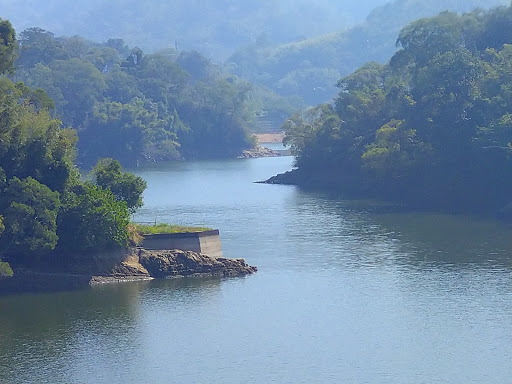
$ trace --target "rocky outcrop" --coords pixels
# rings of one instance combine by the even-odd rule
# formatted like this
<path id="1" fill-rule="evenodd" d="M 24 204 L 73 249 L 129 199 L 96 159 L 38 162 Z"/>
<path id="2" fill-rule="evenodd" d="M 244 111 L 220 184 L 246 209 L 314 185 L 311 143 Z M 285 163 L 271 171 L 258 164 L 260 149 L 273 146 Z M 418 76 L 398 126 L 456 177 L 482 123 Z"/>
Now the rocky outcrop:
<path id="1" fill-rule="evenodd" d="M 188 277 L 201 277 L 206 276 L 211 277 L 224 277 L 241 276 L 251 274 L 257 271 L 256 267 L 250 266 L 242 259 L 237 259 L 217 258 L 196 252 L 179 250 L 164 250 L 152 251 L 141 249 L 139 252 L 139 261 L 148 271 L 151 276 L 157 278 Z"/>
<path id="2" fill-rule="evenodd" d="M 281 152 L 264 147 L 260 146 L 256 146 L 256 147 L 248 150 L 244 150 L 240 156 L 237 157 L 240 158 L 246 158 L 244 159 L 250 158 L 271 157 L 278 157 L 282 155 Z"/>
<path id="3" fill-rule="evenodd" d="M 283 173 L 275 175 L 264 181 L 261 181 L 258 183 L 271 184 L 296 185 L 300 183 L 300 176 L 298 170 L 290 170 L 292 171 L 287 171 Z"/>
<path id="4" fill-rule="evenodd" d="M 119 250 L 91 255 L 88 263 L 83 262 L 71 265 L 62 265 L 58 268 L 54 266 L 46 268 L 40 267 L 36 269 L 16 268 L 13 277 L 0 278 L 0 296 L 8 294 L 32 292 L 48 292 L 72 290 L 98 284 L 146 280 L 157 278 L 196 277 L 233 277 L 251 274 L 257 271 L 256 267 L 249 266 L 243 259 L 229 259 L 221 257 L 216 258 L 197 252 L 177 250 L 151 250 L 130 248 L 126 250 Z"/>

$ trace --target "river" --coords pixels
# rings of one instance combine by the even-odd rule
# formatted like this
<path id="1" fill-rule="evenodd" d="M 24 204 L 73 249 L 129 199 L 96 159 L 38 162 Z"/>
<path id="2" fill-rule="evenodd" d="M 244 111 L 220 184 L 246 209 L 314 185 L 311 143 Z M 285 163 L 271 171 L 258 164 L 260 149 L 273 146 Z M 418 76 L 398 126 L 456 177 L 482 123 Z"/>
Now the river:
<path id="1" fill-rule="evenodd" d="M 402 211 L 385 205 L 364 201 L 348 201 L 328 194 L 305 192 L 295 187 L 252 183 L 291 168 L 292 157 L 167 164 L 135 171 L 149 182 L 144 206 L 134 219 L 219 227 L 226 257 L 244 257 L 249 264 L 260 267 L 257 274 L 243 278 L 138 282 L 96 287 L 75 292 L 0 297 L 0 383 L 408 383 L 509 383 L 512 379 L 512 227 L 489 219 Z"/>

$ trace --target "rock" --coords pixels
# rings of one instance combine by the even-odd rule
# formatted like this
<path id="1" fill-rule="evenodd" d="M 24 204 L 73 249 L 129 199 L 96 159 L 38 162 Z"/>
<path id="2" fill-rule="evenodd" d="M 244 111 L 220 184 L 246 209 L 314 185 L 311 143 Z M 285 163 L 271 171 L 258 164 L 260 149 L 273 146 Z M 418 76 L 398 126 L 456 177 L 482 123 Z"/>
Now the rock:
<path id="1" fill-rule="evenodd" d="M 278 157 L 282 155 L 281 152 L 277 151 L 264 147 L 260 146 L 256 146 L 255 148 L 247 150 L 244 150 L 240 156 L 237 157 L 240 158 L 246 158 L 244 159 L 250 158 L 271 157 Z"/>
<path id="2" fill-rule="evenodd" d="M 209 276 L 216 277 L 241 276 L 251 274 L 257 271 L 256 267 L 249 266 L 243 259 L 239 259 L 217 258 L 196 252 L 179 250 L 165 250 L 151 251 L 140 248 L 139 255 L 139 261 L 148 271 L 151 276 L 157 278 L 182 277 L 190 277 Z"/>
<path id="3" fill-rule="evenodd" d="M 289 171 L 273 176 L 266 180 L 262 181 L 258 181 L 257 183 L 266 184 L 271 184 L 294 185 L 299 185 L 301 180 L 298 170 L 294 168 L 294 170 Z"/>

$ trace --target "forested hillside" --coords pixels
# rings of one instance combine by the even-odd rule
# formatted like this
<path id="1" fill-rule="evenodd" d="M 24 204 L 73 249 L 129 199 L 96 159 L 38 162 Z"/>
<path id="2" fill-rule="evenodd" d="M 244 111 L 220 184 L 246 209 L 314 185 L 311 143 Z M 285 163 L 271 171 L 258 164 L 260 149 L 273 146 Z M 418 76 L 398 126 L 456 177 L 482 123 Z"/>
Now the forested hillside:
<path id="1" fill-rule="evenodd" d="M 498 5 L 508 5 L 510 0 L 433 0 L 429 1 L 419 0 L 396 0 L 373 10 L 367 17 L 365 22 L 346 30 L 332 30 L 332 33 L 292 42 L 282 45 L 276 45 L 274 41 L 262 39 L 235 52 L 228 60 L 230 67 L 234 73 L 256 83 L 269 87 L 283 96 L 299 95 L 309 106 L 328 101 L 336 95 L 336 82 L 341 77 L 349 74 L 368 61 L 387 62 L 396 50 L 396 37 L 401 28 L 415 19 L 433 16 L 445 10 L 450 10 L 459 12 L 470 11 L 476 7 L 487 8 Z"/>
<path id="2" fill-rule="evenodd" d="M 408 203 L 419 207 L 438 208 L 453 211 L 478 211 L 497 210 L 512 200 L 512 31 L 512 5 L 487 12 L 477 11 L 460 16 L 447 12 L 433 18 L 417 20 L 400 31 L 398 38 L 399 49 L 388 64 L 368 63 L 337 83 L 340 90 L 334 106 L 322 105 L 301 116 L 295 115 L 286 122 L 286 140 L 291 143 L 296 154 L 297 171 L 287 177 L 298 183 L 328 187 L 359 196 L 370 196 Z"/>
<path id="3" fill-rule="evenodd" d="M 176 0 L 172 1 L 154 0 L 149 2 L 130 0 L 92 0 L 71 2 L 64 0 L 48 0 L 43 2 L 34 0 L 15 1 L 9 0 L 0 0 L 0 8 L 3 17 L 10 19 L 18 31 L 32 27 L 39 27 L 66 36 L 79 35 L 95 41 L 104 41 L 111 37 L 122 38 L 130 44 L 139 46 L 145 51 L 154 51 L 174 46 L 177 41 L 179 49 L 200 51 L 204 55 L 219 60 L 227 57 L 239 46 L 254 41 L 259 37 L 264 36 L 276 44 L 293 41 L 300 37 L 309 37 L 341 29 L 362 21 L 371 10 L 378 5 L 384 4 L 387 0 L 363 0 L 356 2 L 348 0 L 282 0 L 278 1 L 262 0 L 257 1 L 245 0 Z"/>
<path id="4" fill-rule="evenodd" d="M 83 167 L 93 164 L 101 157 L 112 157 L 128 165 L 134 165 L 139 161 L 164 159 L 234 157 L 253 144 L 249 128 L 257 115 L 277 115 L 283 119 L 292 111 L 289 103 L 262 89 L 255 89 L 247 82 L 223 71 L 197 52 L 177 51 L 170 49 L 147 55 L 139 47 L 129 48 L 121 39 L 111 39 L 103 44 L 93 43 L 79 37 L 56 37 L 53 33 L 37 28 L 31 28 L 19 33 L 19 56 L 16 62 L 16 79 L 31 87 L 43 89 L 55 103 L 55 115 L 67 126 L 75 128 L 78 133 L 78 160 Z"/>
<path id="5" fill-rule="evenodd" d="M 91 256 L 90 252 L 128 246 L 128 226 L 130 213 L 142 204 L 141 196 L 147 184 L 139 177 L 122 171 L 119 163 L 111 159 L 100 162 L 95 169 L 96 183 L 82 181 L 74 163 L 76 136 L 75 131 L 61 128 L 61 122 L 51 116 L 52 100 L 40 89 L 34 90 L 19 82 L 14 83 L 4 75 L 14 73 L 13 65 L 16 47 L 15 32 L 8 21 L 0 19 L 0 276 L 12 273 L 3 261 L 7 261 L 16 266 L 22 265 L 29 266 L 44 260 L 50 261 L 60 256 L 62 262 Z"/>

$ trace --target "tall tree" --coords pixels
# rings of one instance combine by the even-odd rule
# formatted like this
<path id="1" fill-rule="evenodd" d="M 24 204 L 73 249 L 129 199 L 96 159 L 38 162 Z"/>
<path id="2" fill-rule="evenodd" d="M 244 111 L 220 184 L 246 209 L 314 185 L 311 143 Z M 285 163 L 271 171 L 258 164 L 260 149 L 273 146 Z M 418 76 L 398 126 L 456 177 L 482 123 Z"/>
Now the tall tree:
<path id="1" fill-rule="evenodd" d="M 9 74 L 13 72 L 14 68 L 15 51 L 16 43 L 15 44 L 16 38 L 15 32 L 10 22 L 6 20 L 0 19 L 0 74 Z"/>

